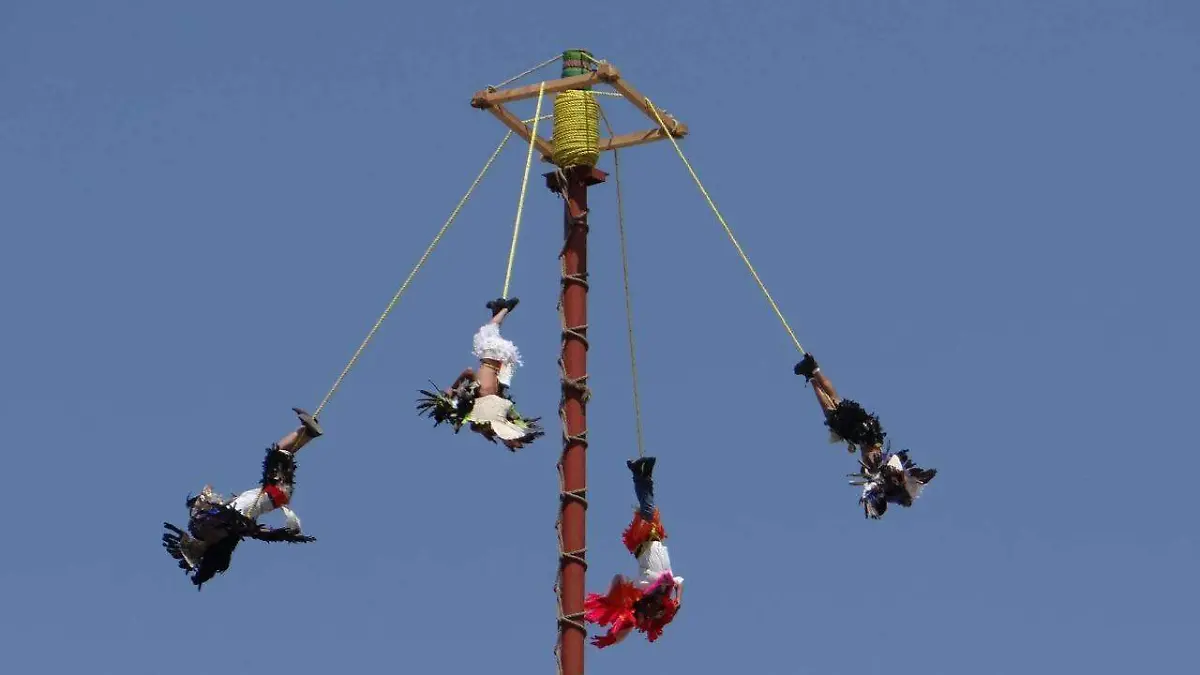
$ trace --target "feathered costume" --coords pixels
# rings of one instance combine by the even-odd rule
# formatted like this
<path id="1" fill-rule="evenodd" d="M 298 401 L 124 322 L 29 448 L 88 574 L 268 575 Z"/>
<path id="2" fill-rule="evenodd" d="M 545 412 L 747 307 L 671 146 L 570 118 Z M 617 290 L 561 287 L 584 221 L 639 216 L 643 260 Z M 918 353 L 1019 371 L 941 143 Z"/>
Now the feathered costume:
<path id="1" fill-rule="evenodd" d="M 852 452 L 856 448 L 868 448 L 878 445 L 882 445 L 887 435 L 876 415 L 867 412 L 858 402 L 851 399 L 841 399 L 836 404 L 835 408 L 825 414 L 825 423 L 830 431 L 830 444 L 848 444 Z"/>
<path id="2" fill-rule="evenodd" d="M 609 627 L 607 634 L 592 638 L 592 645 L 603 648 L 619 642 L 631 630 L 635 629 L 646 634 L 649 641 L 654 642 L 660 637 L 666 625 L 673 620 L 680 607 L 679 597 L 684 579 L 673 575 L 667 546 L 662 542 L 668 536 L 662 525 L 659 511 L 654 507 L 652 472 L 656 459 L 651 457 L 629 462 L 640 507 L 623 535 L 624 546 L 638 559 L 639 575 L 634 581 L 617 574 L 606 594 L 589 594 L 585 601 L 585 621 Z"/>
<path id="3" fill-rule="evenodd" d="M 498 323 L 487 323 L 478 330 L 473 339 L 473 355 L 486 364 L 480 367 L 491 367 L 489 363 L 499 363 L 497 378 L 500 385 L 498 394 L 478 396 L 478 383 L 474 381 L 460 385 L 449 392 L 423 390 L 417 406 L 418 412 L 433 419 L 436 426 L 444 422 L 449 423 L 457 433 L 464 424 L 495 443 L 497 437 L 516 446 L 528 443 L 543 435 L 544 431 L 538 423 L 541 418 L 524 418 L 517 411 L 508 390 L 517 366 L 523 365 L 519 351 L 513 342 L 502 337 Z M 507 302 L 510 309 L 515 305 L 515 299 L 490 303 L 488 307 L 499 306 L 498 302 Z"/>
<path id="4" fill-rule="evenodd" d="M 921 469 L 909 459 L 907 450 L 893 454 L 883 448 L 887 435 L 877 417 L 863 408 L 857 401 L 837 397 L 823 375 L 816 385 L 822 395 L 823 407 L 832 401 L 833 409 L 825 411 L 825 423 L 830 431 L 830 442 L 836 444 L 847 443 L 851 452 L 860 449 L 863 459 L 859 461 L 861 472 L 849 476 L 854 479 L 850 484 L 863 487 L 859 502 L 863 507 L 866 518 L 881 519 L 890 502 L 910 508 L 924 486 L 936 476 L 937 469 Z M 794 368 L 795 374 L 805 376 L 806 383 L 813 380 L 820 369 L 814 357 L 806 353 L 804 357 Z"/>
<path id="5" fill-rule="evenodd" d="M 834 406 L 832 410 L 825 410 L 825 424 L 830 433 L 829 440 L 831 444 L 847 444 L 852 453 L 858 448 L 869 448 L 883 445 L 887 435 L 877 416 L 868 412 L 857 401 L 836 397 L 831 391 L 826 393 L 828 399 Z M 807 384 L 813 379 L 820 368 L 812 355 L 806 353 L 803 359 L 794 366 L 795 375 L 803 375 Z"/>
<path id="6" fill-rule="evenodd" d="M 316 539 L 301 533 L 301 520 L 289 506 L 294 489 L 297 465 L 292 454 L 273 443 L 266 452 L 260 486 L 241 493 L 227 500 L 206 485 L 198 496 L 188 498 L 189 520 L 186 532 L 171 523 L 163 523 L 168 532 L 162 535 L 164 548 L 191 579 L 198 590 L 216 575 L 228 571 L 233 552 L 241 541 L 246 538 L 269 542 L 308 543 Z M 270 528 L 256 522 L 259 517 L 277 509 L 285 515 L 285 525 L 281 528 Z M 306 413 L 297 409 L 307 432 L 312 439 L 321 435 L 320 426 Z"/>
<path id="7" fill-rule="evenodd" d="M 923 489 L 937 474 L 937 469 L 922 469 L 909 459 L 907 449 L 893 454 L 888 452 L 883 455 L 878 468 L 873 468 L 860 461 L 861 471 L 857 474 L 850 474 L 853 479 L 850 484 L 863 487 L 859 502 L 863 506 L 865 517 L 872 519 L 880 519 L 886 511 L 889 503 L 895 503 L 910 508 Z"/>

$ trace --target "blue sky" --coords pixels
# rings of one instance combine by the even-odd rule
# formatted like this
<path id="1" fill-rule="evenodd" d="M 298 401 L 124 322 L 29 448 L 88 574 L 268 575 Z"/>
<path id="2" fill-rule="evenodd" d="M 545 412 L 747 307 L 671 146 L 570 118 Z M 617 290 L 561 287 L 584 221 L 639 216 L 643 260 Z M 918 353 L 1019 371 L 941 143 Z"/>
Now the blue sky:
<path id="1" fill-rule="evenodd" d="M 512 290 L 524 301 L 505 328 L 526 357 L 513 385 L 523 411 L 544 416 L 551 434 L 518 455 L 416 418 L 415 390 L 472 364 L 469 340 L 501 286 L 525 152 L 511 144 L 322 417 L 328 434 L 303 452 L 295 506 L 318 543 L 304 547 L 242 546 L 231 572 L 197 593 L 158 547 L 161 521 L 184 522 L 183 498 L 207 482 L 228 493 L 254 485 L 263 448 L 293 425 L 290 406 L 315 406 L 504 132 L 493 118 L 468 106 L 471 94 L 568 47 L 587 46 L 692 128 L 684 148 L 791 322 L 840 390 L 878 412 L 894 441 L 942 473 L 914 508 L 865 522 L 844 479 L 854 460 L 827 443 L 814 397 L 790 371 L 798 356 L 669 145 L 643 146 L 622 156 L 647 449 L 659 459 L 658 486 L 677 572 L 689 579 L 686 607 L 658 644 L 637 640 L 588 655 L 588 672 L 867 673 L 903 674 L 1168 672 L 1193 663 L 1198 552 L 1189 473 L 1195 376 L 1200 7 L 1183 2 L 846 2 L 547 5 L 516 3 L 8 2 L 0 6 L 0 312 L 0 399 L 8 512 L 0 575 L 0 666 L 9 673 L 160 673 L 213 653 L 210 667 L 325 672 L 552 672 L 554 635 L 557 283 L 561 205 L 536 182 L 530 184 Z M 635 503 L 623 461 L 636 453 L 612 185 L 593 189 L 589 552 L 591 589 L 635 565 L 618 540 Z M 610 101 L 619 132 L 642 123 Z"/>

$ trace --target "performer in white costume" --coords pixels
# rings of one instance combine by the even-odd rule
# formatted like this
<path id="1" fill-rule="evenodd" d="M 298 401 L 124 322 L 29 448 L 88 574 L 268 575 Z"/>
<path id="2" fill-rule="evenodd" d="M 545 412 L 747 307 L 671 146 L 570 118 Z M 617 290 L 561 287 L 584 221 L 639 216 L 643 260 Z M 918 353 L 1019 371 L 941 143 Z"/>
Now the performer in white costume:
<path id="1" fill-rule="evenodd" d="M 205 485 L 200 494 L 187 500 L 189 518 L 187 532 L 169 523 L 163 523 L 168 530 L 163 536 L 163 546 L 198 588 L 218 574 L 228 570 L 234 550 L 243 538 L 250 538 L 270 542 L 308 543 L 316 539 L 302 534 L 300 519 L 289 505 L 294 492 L 296 465 L 294 456 L 309 440 L 323 435 L 320 426 L 306 411 L 296 408 L 301 425 L 267 449 L 260 485 L 227 499 L 215 492 L 210 485 Z M 285 526 L 277 529 L 258 524 L 258 518 L 277 509 L 285 515 Z"/>
<path id="2" fill-rule="evenodd" d="M 491 441 L 496 443 L 497 438 L 510 450 L 514 452 L 545 433 L 537 424 L 538 418 L 526 419 L 517 413 L 509 390 L 516 368 L 522 365 L 520 354 L 515 344 L 501 335 L 500 329 L 504 320 L 520 301 L 516 298 L 491 300 L 486 306 L 493 312 L 492 319 L 477 331 L 473 340 L 473 355 L 480 360 L 479 370 L 465 369 L 448 389 L 438 392 L 422 390 L 423 398 L 419 400 L 418 410 L 435 420 L 435 425 L 448 421 L 457 432 L 464 424 Z"/>

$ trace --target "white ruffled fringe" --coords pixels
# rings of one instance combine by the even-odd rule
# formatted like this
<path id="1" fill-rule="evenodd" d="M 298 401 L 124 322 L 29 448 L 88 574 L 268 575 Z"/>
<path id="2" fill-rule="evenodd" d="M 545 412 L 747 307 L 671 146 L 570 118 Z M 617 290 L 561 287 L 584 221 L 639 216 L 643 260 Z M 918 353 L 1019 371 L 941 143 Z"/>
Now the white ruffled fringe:
<path id="1" fill-rule="evenodd" d="M 516 367 L 522 365 L 520 354 L 514 343 L 502 337 L 498 325 L 490 323 L 482 326 L 475 335 L 473 341 L 473 355 L 480 359 L 489 359 L 501 361 L 502 365 L 498 375 L 499 382 L 506 386 L 510 385 Z"/>

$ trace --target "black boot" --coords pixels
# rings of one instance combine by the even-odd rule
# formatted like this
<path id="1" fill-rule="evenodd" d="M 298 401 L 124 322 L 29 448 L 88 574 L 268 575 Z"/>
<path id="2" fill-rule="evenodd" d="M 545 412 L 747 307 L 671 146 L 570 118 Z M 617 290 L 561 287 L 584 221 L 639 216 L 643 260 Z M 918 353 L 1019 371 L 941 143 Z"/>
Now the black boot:
<path id="1" fill-rule="evenodd" d="M 486 308 L 492 312 L 492 316 L 495 317 L 501 311 L 507 308 L 507 301 L 503 298 L 499 298 L 490 301 L 486 304 Z"/>
<path id="2" fill-rule="evenodd" d="M 302 409 L 298 408 L 292 408 L 299 418 L 309 437 L 314 439 L 323 435 L 323 431 L 317 421 L 308 413 Z"/>
<path id="3" fill-rule="evenodd" d="M 806 382 L 810 381 L 819 367 L 814 357 L 810 354 L 806 353 L 802 360 L 795 365 L 794 372 L 797 376 L 802 375 L 806 378 Z"/>
<path id="4" fill-rule="evenodd" d="M 652 480 L 652 474 L 656 461 L 656 457 L 644 457 L 636 460 L 627 461 L 627 466 L 631 471 L 635 480 Z"/>
<path id="5" fill-rule="evenodd" d="M 514 297 L 508 298 L 505 302 L 505 306 L 509 311 L 511 313 L 519 303 L 519 298 Z"/>

